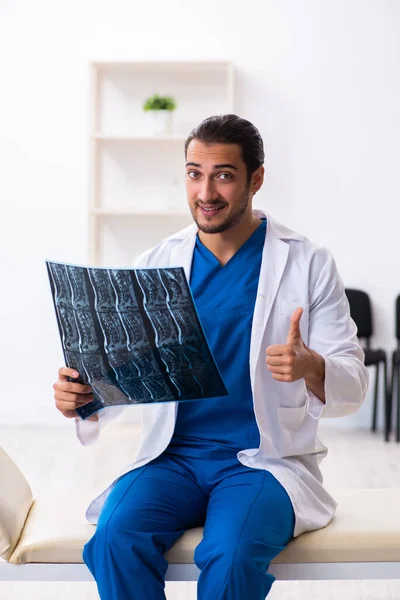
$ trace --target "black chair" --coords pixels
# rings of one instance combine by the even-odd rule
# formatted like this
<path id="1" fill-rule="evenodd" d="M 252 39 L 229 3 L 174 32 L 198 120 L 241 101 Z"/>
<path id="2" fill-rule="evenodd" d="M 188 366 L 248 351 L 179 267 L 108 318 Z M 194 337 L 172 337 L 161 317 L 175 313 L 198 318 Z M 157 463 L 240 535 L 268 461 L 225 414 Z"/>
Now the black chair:
<path id="1" fill-rule="evenodd" d="M 387 354 L 385 350 L 381 348 L 373 350 L 370 346 L 370 339 L 373 333 L 372 314 L 370 298 L 366 292 L 355 289 L 346 288 L 345 292 L 349 302 L 351 316 L 355 323 L 358 329 L 358 336 L 360 340 L 365 340 L 365 347 L 363 348 L 365 353 L 365 366 L 376 366 L 374 398 L 372 424 L 371 430 L 376 432 L 377 418 L 377 411 L 379 384 L 380 366 L 383 363 L 383 373 L 384 377 L 383 384 L 383 393 L 385 413 L 384 412 L 385 422 L 384 429 L 385 441 L 389 441 L 391 426 L 391 396 L 388 392 L 387 369 Z"/>
<path id="2" fill-rule="evenodd" d="M 394 400 L 394 389 L 397 384 L 396 422 L 396 441 L 400 443 L 400 295 L 396 297 L 395 310 L 396 336 L 397 340 L 397 348 L 392 355 L 392 366 L 391 387 L 390 394 L 392 404 Z"/>

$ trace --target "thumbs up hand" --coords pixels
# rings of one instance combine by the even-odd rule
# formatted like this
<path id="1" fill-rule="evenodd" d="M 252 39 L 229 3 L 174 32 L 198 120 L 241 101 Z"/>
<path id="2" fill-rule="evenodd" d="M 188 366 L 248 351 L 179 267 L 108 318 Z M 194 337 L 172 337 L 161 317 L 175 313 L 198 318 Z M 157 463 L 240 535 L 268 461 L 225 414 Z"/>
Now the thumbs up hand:
<path id="1" fill-rule="evenodd" d="M 283 382 L 293 382 L 313 375 L 315 367 L 315 353 L 306 346 L 302 338 L 300 330 L 300 321 L 303 313 L 303 309 L 299 307 L 292 314 L 290 327 L 285 344 L 279 345 L 273 345 L 267 348 L 266 353 L 266 362 L 268 369 L 272 374 L 273 379 Z"/>

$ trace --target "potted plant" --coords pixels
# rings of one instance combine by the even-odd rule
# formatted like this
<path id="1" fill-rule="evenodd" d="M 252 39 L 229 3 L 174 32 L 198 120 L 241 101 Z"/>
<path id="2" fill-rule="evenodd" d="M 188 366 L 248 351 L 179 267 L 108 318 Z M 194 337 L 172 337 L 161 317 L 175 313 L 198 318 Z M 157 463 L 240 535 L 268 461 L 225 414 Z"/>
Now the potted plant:
<path id="1" fill-rule="evenodd" d="M 162 96 L 155 94 L 146 99 L 143 105 L 144 111 L 152 115 L 153 121 L 153 134 L 171 134 L 172 114 L 176 107 L 176 102 L 174 98 L 170 96 Z"/>

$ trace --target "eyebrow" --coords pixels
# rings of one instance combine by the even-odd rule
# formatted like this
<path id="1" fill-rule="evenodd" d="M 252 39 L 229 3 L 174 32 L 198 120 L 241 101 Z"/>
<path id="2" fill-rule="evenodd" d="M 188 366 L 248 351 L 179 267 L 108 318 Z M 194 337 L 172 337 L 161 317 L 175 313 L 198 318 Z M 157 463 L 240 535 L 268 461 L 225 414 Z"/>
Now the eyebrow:
<path id="1" fill-rule="evenodd" d="M 237 167 L 234 165 L 230 163 L 224 163 L 220 164 L 217 164 L 213 166 L 213 169 L 216 169 L 229 168 L 237 171 Z M 191 162 L 187 162 L 185 167 L 192 166 L 197 168 L 201 168 L 201 165 L 198 163 Z"/>

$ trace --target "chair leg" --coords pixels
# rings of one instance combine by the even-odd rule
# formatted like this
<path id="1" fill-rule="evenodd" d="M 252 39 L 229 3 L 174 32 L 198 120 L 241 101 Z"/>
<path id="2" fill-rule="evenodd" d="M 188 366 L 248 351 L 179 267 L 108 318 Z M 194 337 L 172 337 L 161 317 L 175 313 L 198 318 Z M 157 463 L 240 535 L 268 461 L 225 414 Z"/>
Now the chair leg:
<path id="1" fill-rule="evenodd" d="M 393 354 L 392 359 L 390 385 L 389 393 L 390 401 L 390 414 L 392 419 L 393 410 L 393 406 L 395 402 L 395 389 L 399 384 L 399 367 L 395 363 L 394 356 Z M 396 414 L 397 416 L 397 411 Z M 396 429 L 397 431 L 397 426 Z"/>
<path id="2" fill-rule="evenodd" d="M 372 426 L 372 431 L 376 431 L 377 423 L 377 405 L 378 397 L 379 375 L 379 362 L 376 366 L 375 386 L 374 393 L 373 413 Z"/>
<path id="3" fill-rule="evenodd" d="M 390 396 L 392 399 L 392 404 L 393 402 L 393 397 L 395 384 L 396 376 L 396 368 L 394 360 L 394 356 L 392 359 L 392 365 L 390 384 Z"/>
<path id="4" fill-rule="evenodd" d="M 383 362 L 384 370 L 384 375 L 383 390 L 385 406 L 385 441 L 389 441 L 391 430 L 391 424 L 392 418 L 391 420 L 392 407 L 391 396 L 389 392 L 388 386 L 387 375 L 387 362 L 386 358 Z"/>
<path id="5" fill-rule="evenodd" d="M 396 441 L 400 443 L 400 365 L 396 365 L 397 383 L 397 412 L 396 416 L 397 418 L 396 437 Z"/>

